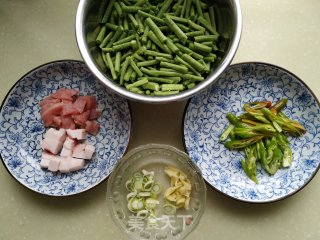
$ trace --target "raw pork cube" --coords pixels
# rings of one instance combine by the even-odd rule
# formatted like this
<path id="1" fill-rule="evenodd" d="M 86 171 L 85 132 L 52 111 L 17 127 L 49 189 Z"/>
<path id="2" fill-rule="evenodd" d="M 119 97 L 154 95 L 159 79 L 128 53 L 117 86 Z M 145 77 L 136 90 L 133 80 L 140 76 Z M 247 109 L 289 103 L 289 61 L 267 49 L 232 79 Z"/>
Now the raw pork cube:
<path id="1" fill-rule="evenodd" d="M 67 148 L 65 148 L 63 147 L 61 152 L 60 155 L 62 157 L 71 157 L 72 155 L 72 150 Z"/>
<path id="2" fill-rule="evenodd" d="M 85 130 L 90 134 L 95 135 L 93 136 L 97 135 L 98 131 L 99 131 L 100 125 L 97 121 L 93 120 L 94 121 L 86 121 L 86 126 Z"/>
<path id="3" fill-rule="evenodd" d="M 86 145 L 84 144 L 79 144 L 75 146 L 73 150 L 72 157 L 76 158 L 80 158 L 84 159 L 85 157 L 85 149 Z"/>
<path id="4" fill-rule="evenodd" d="M 85 164 L 85 160 L 83 159 L 79 159 L 71 157 L 68 158 L 69 162 L 69 165 L 70 169 L 69 167 L 70 172 L 75 171 L 76 171 L 83 168 Z"/>
<path id="5" fill-rule="evenodd" d="M 51 128 L 45 133 L 44 138 L 48 138 L 49 140 L 49 138 L 62 142 L 66 139 L 66 133 L 65 129 L 61 129 L 57 130 L 53 128 Z"/>
<path id="6" fill-rule="evenodd" d="M 88 119 L 90 115 L 90 110 L 86 111 L 83 112 L 83 113 L 75 115 L 72 115 L 72 117 L 76 125 L 80 126 L 80 128 L 85 128 L 86 124 L 86 122 Z"/>
<path id="7" fill-rule="evenodd" d="M 50 160 L 48 167 L 48 171 L 49 170 L 53 172 L 55 172 L 59 170 L 59 166 L 60 164 L 61 158 L 56 156 L 53 156 Z"/>
<path id="8" fill-rule="evenodd" d="M 102 112 L 101 110 L 95 109 L 91 109 L 90 111 L 89 120 L 94 120 L 101 116 Z"/>
<path id="9" fill-rule="evenodd" d="M 67 132 L 68 136 L 74 139 L 82 140 L 86 139 L 86 133 L 85 129 L 67 129 Z"/>
<path id="10" fill-rule="evenodd" d="M 67 103 L 64 103 L 62 113 L 61 115 L 64 116 L 68 115 L 77 114 L 79 113 L 77 109 L 75 108 L 73 103 L 71 102 Z"/>
<path id="11" fill-rule="evenodd" d="M 70 159 L 67 157 L 62 157 L 60 163 L 59 167 L 59 171 L 62 173 L 69 173 L 70 171 Z"/>
<path id="12" fill-rule="evenodd" d="M 43 108 L 41 111 L 41 116 L 44 123 L 46 127 L 51 126 L 53 123 L 53 117 L 60 114 L 63 108 L 63 103 L 55 103 L 51 105 L 46 109 L 44 110 Z"/>
<path id="13" fill-rule="evenodd" d="M 42 140 L 41 144 L 40 144 L 43 150 L 46 150 L 53 154 L 58 154 L 60 151 L 63 145 L 63 143 L 59 141 L 52 138 L 46 138 Z"/>
<path id="14" fill-rule="evenodd" d="M 77 95 L 80 92 L 77 90 L 71 89 L 67 89 L 61 88 L 51 95 L 52 99 L 53 98 L 65 100 L 69 100 L 71 101 L 73 100 L 73 96 Z"/>
<path id="15" fill-rule="evenodd" d="M 85 155 L 84 159 L 90 160 L 92 157 L 95 150 L 95 147 L 91 145 L 87 144 L 85 147 L 85 151 L 84 149 L 85 154 L 83 155 Z"/>
<path id="16" fill-rule="evenodd" d="M 85 97 L 83 96 L 79 96 L 74 103 L 74 107 L 78 112 L 79 113 L 80 113 L 84 112 L 85 108 L 87 102 Z"/>
<path id="17" fill-rule="evenodd" d="M 63 149 L 64 148 L 72 150 L 75 146 L 76 145 L 75 140 L 69 137 L 67 137 L 63 145 Z"/>
<path id="18" fill-rule="evenodd" d="M 66 129 L 75 129 L 76 127 L 74 121 L 71 116 L 62 116 L 61 119 L 62 123 L 61 121 L 61 128 Z"/>

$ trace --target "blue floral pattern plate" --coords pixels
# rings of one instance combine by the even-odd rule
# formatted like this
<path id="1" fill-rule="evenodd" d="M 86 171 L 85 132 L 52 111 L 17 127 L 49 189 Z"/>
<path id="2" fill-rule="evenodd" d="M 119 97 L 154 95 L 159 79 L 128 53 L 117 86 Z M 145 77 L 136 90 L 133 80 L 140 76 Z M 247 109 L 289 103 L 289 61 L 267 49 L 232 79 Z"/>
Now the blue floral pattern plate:
<path id="1" fill-rule="evenodd" d="M 277 201 L 295 193 L 308 183 L 319 169 L 320 157 L 320 113 L 319 102 L 307 86 L 298 78 L 284 69 L 273 65 L 262 63 L 242 63 L 230 66 L 219 78 L 216 83 L 205 91 L 192 98 L 186 108 L 184 119 L 184 133 L 185 147 L 192 160 L 196 163 L 201 170 L 204 178 L 211 186 L 229 197 L 246 202 L 260 203 Z M 238 115 L 243 112 L 242 108 L 245 103 L 267 99 L 273 102 L 285 97 L 289 99 L 287 107 L 282 111 L 291 118 L 300 122 L 307 129 L 307 133 L 298 138 L 290 138 L 290 142 L 293 153 L 293 162 L 291 168 L 279 170 L 275 175 L 270 176 L 258 165 L 258 175 L 259 185 L 252 182 L 245 174 L 241 167 L 241 161 L 244 157 L 243 151 L 232 151 L 225 148 L 223 144 L 219 142 L 219 137 L 227 125 L 226 113 L 232 112 Z"/>
<path id="2" fill-rule="evenodd" d="M 11 175 L 20 183 L 33 191 L 50 196 L 63 196 L 72 195 L 89 190 L 106 179 L 113 169 L 116 163 L 126 151 L 130 136 L 131 124 L 131 117 L 128 102 L 122 98 L 109 92 L 93 75 L 82 61 L 62 60 L 43 65 L 29 72 L 18 81 L 7 95 L 2 104 L 0 115 L 0 152 L 3 163 Z M 99 109 L 104 110 L 98 120 L 101 125 L 99 133 L 95 136 L 89 136 L 87 140 L 96 147 L 95 155 L 92 160 L 88 161 L 83 169 L 69 174 L 54 173 L 40 168 L 41 153 L 40 142 L 46 129 L 43 124 L 40 115 L 40 109 L 38 103 L 44 98 L 62 87 L 75 89 L 79 90 L 81 95 L 91 95 L 96 96 Z"/>

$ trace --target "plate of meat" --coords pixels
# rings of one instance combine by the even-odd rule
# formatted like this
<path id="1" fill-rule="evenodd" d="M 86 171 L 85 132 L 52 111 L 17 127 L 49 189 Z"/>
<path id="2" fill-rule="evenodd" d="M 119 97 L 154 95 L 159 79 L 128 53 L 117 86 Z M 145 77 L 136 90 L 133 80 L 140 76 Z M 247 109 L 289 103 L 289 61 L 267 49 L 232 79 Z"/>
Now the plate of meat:
<path id="1" fill-rule="evenodd" d="M 102 84 L 98 81 L 83 62 L 71 60 L 62 60 L 45 64 L 30 71 L 17 82 L 8 93 L 1 106 L 0 117 L 0 153 L 3 164 L 11 175 L 21 184 L 31 190 L 45 195 L 56 196 L 65 196 L 74 195 L 88 190 L 104 181 L 109 175 L 117 162 L 125 153 L 129 142 L 131 129 L 131 117 L 129 105 L 126 100 L 111 92 Z"/>

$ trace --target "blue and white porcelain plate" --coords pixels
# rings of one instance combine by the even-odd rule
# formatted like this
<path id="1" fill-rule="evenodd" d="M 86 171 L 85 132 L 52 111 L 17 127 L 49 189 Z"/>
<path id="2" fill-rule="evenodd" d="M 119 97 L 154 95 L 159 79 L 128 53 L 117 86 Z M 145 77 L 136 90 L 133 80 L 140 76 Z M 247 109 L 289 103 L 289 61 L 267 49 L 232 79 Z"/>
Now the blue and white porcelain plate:
<path id="1" fill-rule="evenodd" d="M 192 160 L 196 163 L 201 170 L 204 178 L 212 187 L 230 197 L 241 201 L 259 203 L 277 201 L 295 193 L 307 184 L 318 171 L 320 160 L 320 113 L 319 102 L 308 87 L 298 78 L 284 69 L 273 65 L 262 63 L 243 63 L 230 66 L 226 70 L 212 86 L 190 100 L 185 112 L 184 123 L 184 133 L 185 147 Z M 287 106 L 283 111 L 289 117 L 300 122 L 307 129 L 307 133 L 298 138 L 290 138 L 290 142 L 293 153 L 293 160 L 291 168 L 279 170 L 275 175 L 270 176 L 258 165 L 258 175 L 259 185 L 252 182 L 245 174 L 241 167 L 241 161 L 244 157 L 243 151 L 232 151 L 225 148 L 223 144 L 219 142 L 219 138 L 228 123 L 226 115 L 229 111 L 238 115 L 243 112 L 242 108 L 245 103 L 262 100 L 276 101 L 282 98 L 288 98 Z"/>
<path id="2" fill-rule="evenodd" d="M 62 60 L 43 65 L 29 72 L 16 83 L 7 95 L 1 106 L 0 119 L 0 152 L 3 163 L 11 175 L 20 183 L 33 191 L 47 195 L 56 196 L 63 196 L 72 195 L 86 191 L 104 181 L 110 174 L 118 160 L 124 155 L 130 138 L 131 122 L 130 109 L 126 100 L 110 92 L 96 79 L 83 62 L 67 60 Z M 99 109 L 104 110 L 98 120 L 101 126 L 99 133 L 95 136 L 89 136 L 88 141 L 97 148 L 93 160 L 87 161 L 84 168 L 75 172 L 66 174 L 49 172 L 40 168 L 41 153 L 40 142 L 46 129 L 43 124 L 40 115 L 40 109 L 38 103 L 46 97 L 62 87 L 75 89 L 79 90 L 81 95 L 94 95 L 97 99 Z"/>

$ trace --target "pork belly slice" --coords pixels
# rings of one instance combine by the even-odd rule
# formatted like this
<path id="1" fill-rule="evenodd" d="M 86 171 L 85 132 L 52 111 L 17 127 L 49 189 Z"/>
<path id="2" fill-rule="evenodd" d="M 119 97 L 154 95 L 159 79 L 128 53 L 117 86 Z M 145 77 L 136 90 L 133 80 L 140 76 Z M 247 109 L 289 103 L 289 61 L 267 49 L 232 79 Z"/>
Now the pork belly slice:
<path id="1" fill-rule="evenodd" d="M 79 140 L 85 140 L 87 135 L 86 132 L 86 130 L 84 129 L 67 129 L 66 132 L 67 130 L 67 135 L 71 138 Z"/>
<path id="2" fill-rule="evenodd" d="M 63 147 L 60 154 L 61 157 L 71 157 L 72 155 L 72 150 L 67 148 L 65 148 Z"/>
<path id="3" fill-rule="evenodd" d="M 50 160 L 54 155 L 51 154 L 51 153 L 44 151 L 42 153 L 42 157 L 40 163 L 41 168 L 48 168 Z"/>
<path id="4" fill-rule="evenodd" d="M 94 155 L 95 147 L 89 144 L 86 144 L 84 151 L 84 155 L 85 155 L 84 159 L 88 160 L 92 159 L 93 153 Z"/>
<path id="5" fill-rule="evenodd" d="M 79 170 L 83 168 L 85 164 L 85 160 L 83 159 L 79 159 L 71 157 L 68 158 L 69 164 L 69 168 L 70 172 Z"/>
<path id="6" fill-rule="evenodd" d="M 50 152 L 51 153 L 56 155 L 57 154 L 61 151 L 63 144 L 63 142 L 57 140 L 52 138 L 47 138 L 43 139 L 40 145 L 41 145 L 42 149 Z"/>
<path id="7" fill-rule="evenodd" d="M 58 141 L 63 142 L 65 141 L 67 135 L 66 134 L 66 130 L 64 129 L 60 129 L 58 130 L 53 128 L 49 128 L 51 129 L 48 129 L 44 136 L 44 138 L 51 138 Z"/>
<path id="8" fill-rule="evenodd" d="M 49 170 L 53 172 L 55 172 L 59 170 L 59 166 L 61 161 L 61 157 L 57 156 L 52 156 L 49 162 L 48 169 Z"/>
<path id="9" fill-rule="evenodd" d="M 68 136 L 64 142 L 63 144 L 63 148 L 65 148 L 71 150 L 75 147 L 76 143 L 76 141 Z"/>

